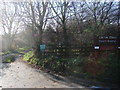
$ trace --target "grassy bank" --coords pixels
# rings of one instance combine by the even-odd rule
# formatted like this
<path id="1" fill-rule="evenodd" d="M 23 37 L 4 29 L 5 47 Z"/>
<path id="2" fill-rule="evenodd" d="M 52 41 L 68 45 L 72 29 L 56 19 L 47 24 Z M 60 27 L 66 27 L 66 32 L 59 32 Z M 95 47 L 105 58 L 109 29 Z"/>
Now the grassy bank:
<path id="1" fill-rule="evenodd" d="M 15 56 L 13 55 L 9 56 L 8 56 L 4 58 L 3 63 L 10 63 L 15 61 Z"/>
<path id="2" fill-rule="evenodd" d="M 46 57 L 46 58 L 44 57 L 40 59 L 36 58 L 32 51 L 31 51 L 27 53 L 26 53 L 23 58 L 23 60 L 27 61 L 28 62 L 30 63 L 28 64 L 32 64 L 40 66 L 45 69 L 47 69 L 58 74 L 68 76 L 72 76 L 80 78 L 86 78 L 94 80 L 103 81 L 101 82 L 117 83 L 119 79 L 119 75 L 118 68 L 120 67 L 120 63 L 118 62 L 118 58 L 116 57 L 116 53 L 102 53 L 97 55 L 95 54 L 97 56 L 94 56 L 94 53 L 90 55 L 85 57 L 85 56 L 80 55 L 79 57 L 73 58 L 60 58 L 52 56 L 50 57 Z"/>
<path id="3" fill-rule="evenodd" d="M 19 53 L 24 54 L 26 50 L 27 51 L 31 48 L 19 48 L 17 49 L 9 50 L 0 52 L 0 55 L 8 54 L 13 53 Z"/>

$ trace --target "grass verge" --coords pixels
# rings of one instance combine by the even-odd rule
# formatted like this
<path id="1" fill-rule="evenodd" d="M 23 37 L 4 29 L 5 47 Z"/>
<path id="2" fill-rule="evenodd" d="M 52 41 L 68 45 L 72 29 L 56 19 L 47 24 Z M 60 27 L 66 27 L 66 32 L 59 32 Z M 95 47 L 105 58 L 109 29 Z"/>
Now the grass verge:
<path id="1" fill-rule="evenodd" d="M 3 63 L 10 63 L 15 61 L 15 56 L 11 55 L 13 56 L 4 57 L 6 58 L 3 60 Z"/>

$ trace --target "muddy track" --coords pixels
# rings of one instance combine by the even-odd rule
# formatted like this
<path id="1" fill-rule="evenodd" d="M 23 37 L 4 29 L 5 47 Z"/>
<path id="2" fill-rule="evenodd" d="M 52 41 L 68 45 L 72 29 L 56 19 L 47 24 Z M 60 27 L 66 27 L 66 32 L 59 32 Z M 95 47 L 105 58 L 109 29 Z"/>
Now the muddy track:
<path id="1" fill-rule="evenodd" d="M 54 80 L 50 79 L 50 77 L 48 77 L 47 73 L 45 73 L 41 71 L 41 73 L 39 70 L 39 72 L 34 68 L 30 67 L 30 66 L 23 62 L 22 61 L 22 57 L 18 57 L 15 62 L 13 62 L 9 64 L 3 64 L 2 79 L 1 78 L 2 82 L 2 88 L 72 88 L 70 87 L 84 88 L 84 86 L 78 85 L 74 85 L 74 86 L 67 83 L 65 85 L 64 81 L 62 84 L 62 82 L 58 82 Z"/>
<path id="2" fill-rule="evenodd" d="M 79 82 L 81 83 L 78 83 L 78 79 L 76 80 L 75 79 L 74 77 L 74 80 L 70 81 L 70 79 L 67 79 L 63 77 L 59 76 L 56 75 L 51 73 L 47 73 L 41 70 L 37 69 L 33 67 L 31 67 L 31 65 L 26 64 L 28 63 L 23 62 L 22 58 L 22 54 L 15 53 L 13 54 L 4 55 L 3 58 L 11 55 L 15 55 L 16 57 L 16 58 L 15 62 L 9 63 L 3 63 L 1 68 L 0 69 L 2 69 L 2 78 L 0 80 L 0 86 L 2 86 L 2 88 L 84 88 L 92 86 L 89 84 L 91 84 L 89 81 L 89 83 L 84 80 L 80 80 Z M 75 83 L 72 81 L 75 81 L 77 81 Z M 2 85 L 1 83 L 2 80 Z"/>

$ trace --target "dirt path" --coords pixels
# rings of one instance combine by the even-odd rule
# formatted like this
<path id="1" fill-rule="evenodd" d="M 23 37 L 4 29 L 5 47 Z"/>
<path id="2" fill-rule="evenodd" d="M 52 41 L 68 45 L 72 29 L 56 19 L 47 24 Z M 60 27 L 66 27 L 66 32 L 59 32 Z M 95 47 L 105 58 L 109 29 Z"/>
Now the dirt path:
<path id="1" fill-rule="evenodd" d="M 74 86 L 70 86 L 70 84 L 66 83 L 67 84 L 60 82 L 54 81 L 47 77 L 47 74 L 42 72 L 39 72 L 35 69 L 29 66 L 25 63 L 20 60 L 22 58 L 18 58 L 16 61 L 10 64 L 3 64 L 2 80 L 2 88 L 65 88 L 72 87 Z M 75 86 L 74 87 L 80 88 L 84 87 L 82 86 L 77 85 Z"/>

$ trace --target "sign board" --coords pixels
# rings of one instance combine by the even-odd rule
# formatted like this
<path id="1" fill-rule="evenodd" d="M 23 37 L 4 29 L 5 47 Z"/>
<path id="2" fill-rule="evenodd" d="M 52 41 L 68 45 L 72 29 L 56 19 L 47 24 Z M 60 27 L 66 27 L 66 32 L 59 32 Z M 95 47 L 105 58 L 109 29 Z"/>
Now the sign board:
<path id="1" fill-rule="evenodd" d="M 40 45 L 40 50 L 45 50 L 46 46 L 47 45 L 44 44 Z"/>
<path id="2" fill-rule="evenodd" d="M 115 44 L 113 45 L 117 44 L 117 37 L 115 36 L 100 36 L 99 39 L 99 44 L 113 44 L 111 45 Z"/>
<path id="3" fill-rule="evenodd" d="M 120 48 L 118 48 L 119 46 L 120 38 L 117 36 L 97 36 L 99 37 L 95 37 L 94 40 L 94 45 L 95 45 L 94 49 L 101 50 L 116 50 Z"/>

